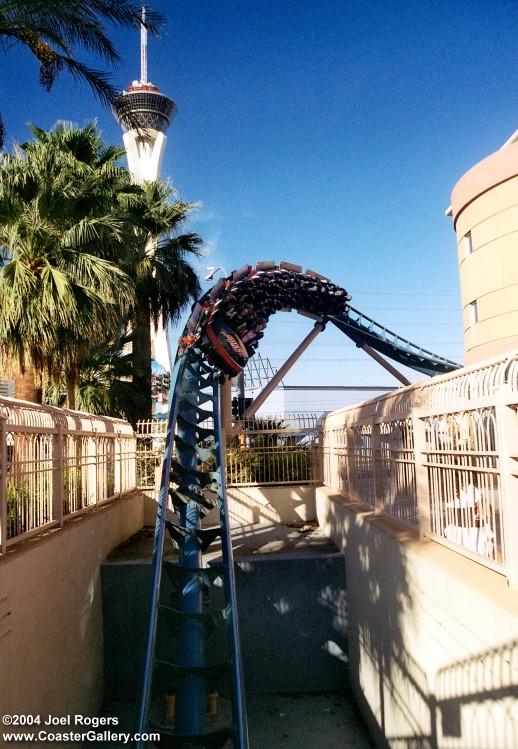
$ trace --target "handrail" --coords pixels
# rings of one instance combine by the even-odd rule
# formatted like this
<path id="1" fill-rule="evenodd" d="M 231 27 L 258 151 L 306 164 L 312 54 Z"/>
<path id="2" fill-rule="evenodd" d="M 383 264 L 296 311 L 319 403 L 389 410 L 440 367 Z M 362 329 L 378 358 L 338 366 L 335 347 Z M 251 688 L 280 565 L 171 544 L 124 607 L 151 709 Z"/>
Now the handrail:
<path id="1" fill-rule="evenodd" d="M 518 522 L 515 499 L 518 488 L 518 351 L 505 356 L 407 387 L 329 414 L 323 419 L 321 450 L 324 484 L 418 529 L 421 533 L 456 551 L 506 575 L 510 581 L 518 581 L 518 564 L 514 551 Z"/>
<path id="2" fill-rule="evenodd" d="M 0 553 L 4 554 L 14 544 L 35 536 L 52 527 L 61 527 L 66 519 L 77 516 L 136 489 L 136 439 L 130 424 L 119 419 L 92 415 L 0 397 L 0 505 Z"/>

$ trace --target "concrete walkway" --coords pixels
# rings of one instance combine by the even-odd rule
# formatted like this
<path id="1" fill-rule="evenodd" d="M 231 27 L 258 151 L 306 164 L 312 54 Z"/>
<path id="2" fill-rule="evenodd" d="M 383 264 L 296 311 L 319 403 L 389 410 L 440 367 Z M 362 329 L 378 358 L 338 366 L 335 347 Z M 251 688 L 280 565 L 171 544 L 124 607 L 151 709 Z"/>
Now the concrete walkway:
<path id="1" fill-rule="evenodd" d="M 308 555 L 313 556 L 329 553 L 338 552 L 336 545 L 323 533 L 315 522 L 300 522 L 290 523 L 266 523 L 234 526 L 231 531 L 233 554 L 235 560 L 245 557 L 271 555 Z M 154 536 L 154 529 L 149 527 L 143 529 L 112 551 L 108 558 L 109 562 L 133 562 L 140 559 L 151 560 Z M 221 560 L 221 540 L 216 538 L 204 555 L 204 562 L 208 563 Z M 177 551 L 166 533 L 164 545 L 165 556 L 171 558 L 177 557 Z"/>
<path id="2" fill-rule="evenodd" d="M 250 749 L 369 749 L 374 745 L 356 707 L 344 693 L 326 693 L 317 694 L 251 695 L 248 700 L 248 711 Z"/>
<path id="3" fill-rule="evenodd" d="M 346 693 L 332 692 L 304 693 L 261 695 L 257 694 L 249 695 L 247 699 L 247 713 L 249 733 L 249 749 L 373 749 L 374 745 L 364 724 L 358 710 Z M 133 733 L 135 721 L 135 706 L 129 702 L 109 704 L 103 714 L 111 717 L 116 716 L 119 721 L 116 731 Z M 86 749 L 121 749 L 128 744 L 114 742 L 104 742 L 97 741 L 84 743 Z M 232 749 L 232 743 L 229 739 L 225 745 L 225 749 Z"/>

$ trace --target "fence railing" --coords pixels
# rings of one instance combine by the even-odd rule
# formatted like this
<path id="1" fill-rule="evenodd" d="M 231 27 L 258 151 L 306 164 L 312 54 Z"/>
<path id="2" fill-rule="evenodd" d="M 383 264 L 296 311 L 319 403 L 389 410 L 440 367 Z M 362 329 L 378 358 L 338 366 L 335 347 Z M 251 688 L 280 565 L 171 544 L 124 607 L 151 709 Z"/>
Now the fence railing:
<path id="1" fill-rule="evenodd" d="M 229 486 L 240 486 L 282 484 L 310 484 L 319 482 L 318 437 L 319 433 L 316 414 L 306 414 L 260 417 L 244 421 L 238 436 L 231 439 L 227 446 L 226 458 L 227 462 L 226 468 L 227 482 Z"/>
<path id="2" fill-rule="evenodd" d="M 429 380 L 328 415 L 323 422 L 322 450 L 323 478 L 325 484 L 417 529 L 423 534 L 507 575 L 514 582 L 518 581 L 518 420 L 518 352 L 510 356 Z"/>
<path id="3" fill-rule="evenodd" d="M 0 398 L 0 552 L 4 554 L 10 545 L 54 527 L 62 526 L 65 519 L 86 511 L 136 488 L 136 441 L 131 426 L 124 421 L 31 404 L 7 398 Z"/>
<path id="4" fill-rule="evenodd" d="M 136 440 L 137 474 L 137 482 L 138 488 L 144 490 L 148 495 L 158 497 L 160 477 L 168 424 L 167 419 L 150 419 L 150 420 L 138 422 L 137 427 Z"/>
<path id="5" fill-rule="evenodd" d="M 518 375 L 518 352 L 510 356 L 435 378 L 327 415 L 320 428 L 314 415 L 273 416 L 249 420 L 227 447 L 227 479 L 230 486 L 323 483 L 403 522 L 453 549 L 507 575 L 511 582 L 518 583 Z M 0 398 L 0 553 L 4 553 L 9 545 L 52 527 L 62 525 L 65 519 L 138 487 L 151 494 L 157 489 L 167 425 L 166 420 L 141 423 L 136 436 L 127 422 Z"/>
<path id="6" fill-rule="evenodd" d="M 319 479 L 318 436 L 319 432 L 316 415 L 305 413 L 279 416 L 257 417 L 244 422 L 239 434 L 228 442 L 226 454 L 226 476 L 228 486 L 249 486 L 275 484 L 304 484 L 317 483 Z M 151 420 L 138 423 L 137 446 L 137 463 L 138 487 L 155 496 L 158 492 L 162 458 L 167 429 L 167 420 Z"/>

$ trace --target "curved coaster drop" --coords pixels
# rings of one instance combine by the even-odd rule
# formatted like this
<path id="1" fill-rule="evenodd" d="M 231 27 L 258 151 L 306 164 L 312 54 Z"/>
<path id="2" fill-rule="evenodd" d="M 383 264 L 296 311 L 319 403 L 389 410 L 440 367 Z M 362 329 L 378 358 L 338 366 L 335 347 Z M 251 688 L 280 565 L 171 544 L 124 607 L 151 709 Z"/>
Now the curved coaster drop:
<path id="1" fill-rule="evenodd" d="M 324 322 L 330 321 L 362 348 L 375 350 L 428 376 L 454 370 L 460 365 L 427 351 L 394 334 L 349 306 L 350 294 L 318 274 L 288 263 L 265 262 L 244 266 L 218 282 L 196 303 L 181 337 L 171 382 L 171 402 L 157 513 L 152 563 L 152 590 L 138 728 L 139 735 L 158 730 L 161 739 L 158 745 L 195 749 L 224 746 L 230 739 L 235 749 L 247 749 L 248 742 L 231 543 L 224 472 L 224 446 L 222 442 L 220 411 L 220 385 L 227 379 L 238 375 L 256 350 L 271 315 L 280 310 L 295 309 Z M 226 672 L 231 684 L 231 706 L 228 723 L 222 726 L 207 718 L 207 696 Z M 208 654 L 208 639 L 212 630 L 225 627 L 228 645 L 220 662 Z M 166 718 L 154 715 L 154 698 L 165 689 L 174 696 L 175 710 Z M 222 565 L 203 566 L 203 553 L 217 537 L 221 541 Z M 209 591 L 217 584 L 224 589 L 224 605 L 218 609 L 211 608 Z M 219 509 L 219 524 L 212 528 L 201 528 L 201 519 L 213 508 Z M 178 550 L 177 562 L 164 558 L 164 540 L 167 533 Z M 170 497 L 173 511 L 167 508 Z"/>

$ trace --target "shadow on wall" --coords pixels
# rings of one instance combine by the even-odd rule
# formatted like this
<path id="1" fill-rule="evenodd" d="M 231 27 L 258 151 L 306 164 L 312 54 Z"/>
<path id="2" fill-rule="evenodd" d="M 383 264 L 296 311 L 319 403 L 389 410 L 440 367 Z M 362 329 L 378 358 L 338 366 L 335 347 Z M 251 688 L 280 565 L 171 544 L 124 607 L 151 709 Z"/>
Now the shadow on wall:
<path id="1" fill-rule="evenodd" d="M 350 673 L 351 684 L 369 727 L 379 746 L 396 746 L 400 749 L 438 749 L 455 746 L 459 749 L 510 749 L 518 746 L 518 642 L 514 641 L 455 662 L 437 671 L 435 660 L 439 651 L 443 657 L 446 652 L 441 643 L 432 640 L 441 630 L 439 619 L 432 621 L 414 608 L 402 536 L 395 540 L 395 527 L 366 508 L 346 501 L 347 511 L 337 502 L 330 503 L 321 524 L 336 543 L 341 538 L 346 564 Z M 438 630 L 431 633 L 426 629 L 436 625 Z"/>
<path id="2" fill-rule="evenodd" d="M 335 553 L 321 556 L 252 558 L 236 561 L 236 579 L 242 652 L 246 687 L 248 691 L 265 693 L 343 689 L 348 687 L 347 620 L 343 555 Z"/>
<path id="3" fill-rule="evenodd" d="M 436 699 L 437 711 L 442 736 L 449 739 L 462 738 L 463 746 L 484 747 L 518 747 L 518 641 L 515 640 L 477 654 L 441 669 L 436 677 Z M 481 705 L 484 709 L 483 714 L 477 710 Z"/>
<path id="4" fill-rule="evenodd" d="M 399 702 L 398 709 L 404 713 L 426 710 L 427 685 L 425 676 L 412 659 L 407 649 L 403 628 L 403 615 L 412 604 L 405 561 L 398 543 L 375 527 L 376 520 L 373 511 L 342 512 L 335 514 L 339 506 L 331 503 L 327 520 L 333 528 L 332 538 L 344 538 L 349 618 L 349 649 L 351 682 L 358 696 L 365 692 L 368 696 L 375 724 L 382 736 L 394 735 L 391 724 L 395 701 Z M 400 682 L 402 670 L 412 671 L 409 679 L 418 698 L 411 706 L 393 690 L 392 685 Z M 411 713 L 407 717 L 418 733 L 418 722 Z"/>
<path id="5" fill-rule="evenodd" d="M 281 485 L 273 486 L 266 487 L 255 486 L 245 487 L 230 487 L 228 491 L 229 513 L 232 524 L 250 524 L 287 522 L 302 520 L 313 520 L 315 516 L 315 502 L 314 487 L 308 486 Z"/>
<path id="6" fill-rule="evenodd" d="M 261 495 L 253 499 L 242 489 L 233 487 L 228 490 L 229 518 L 233 525 L 268 523 L 274 523 L 279 522 L 280 518 L 279 514 L 275 508 L 266 497 Z"/>
<path id="7" fill-rule="evenodd" d="M 342 689 L 348 687 L 347 626 L 344 557 L 324 536 L 314 538 L 309 546 L 306 537 L 295 529 L 272 524 L 259 529 L 245 525 L 234 538 L 235 566 L 239 621 L 246 688 L 251 692 L 288 692 Z M 147 629 L 150 565 L 147 559 L 113 557 L 102 565 L 103 587 L 105 665 L 105 690 L 108 698 L 127 698 L 138 694 Z M 207 659 L 215 671 L 228 655 L 228 639 L 225 627 L 215 627 L 207 640 Z M 158 634 L 158 652 L 160 660 L 177 663 L 177 639 L 165 620 Z M 217 576 L 203 598 L 204 609 L 218 612 L 225 606 L 221 576 Z M 165 573 L 162 603 L 177 608 L 178 591 Z M 172 676 L 166 670 L 158 674 L 156 689 L 162 704 Z M 217 538 L 211 548 L 212 556 L 208 566 L 218 569 L 221 562 L 221 542 Z M 215 684 L 221 694 L 228 693 L 229 683 L 226 677 Z M 128 602 L 131 602 L 131 617 L 128 618 Z"/>

